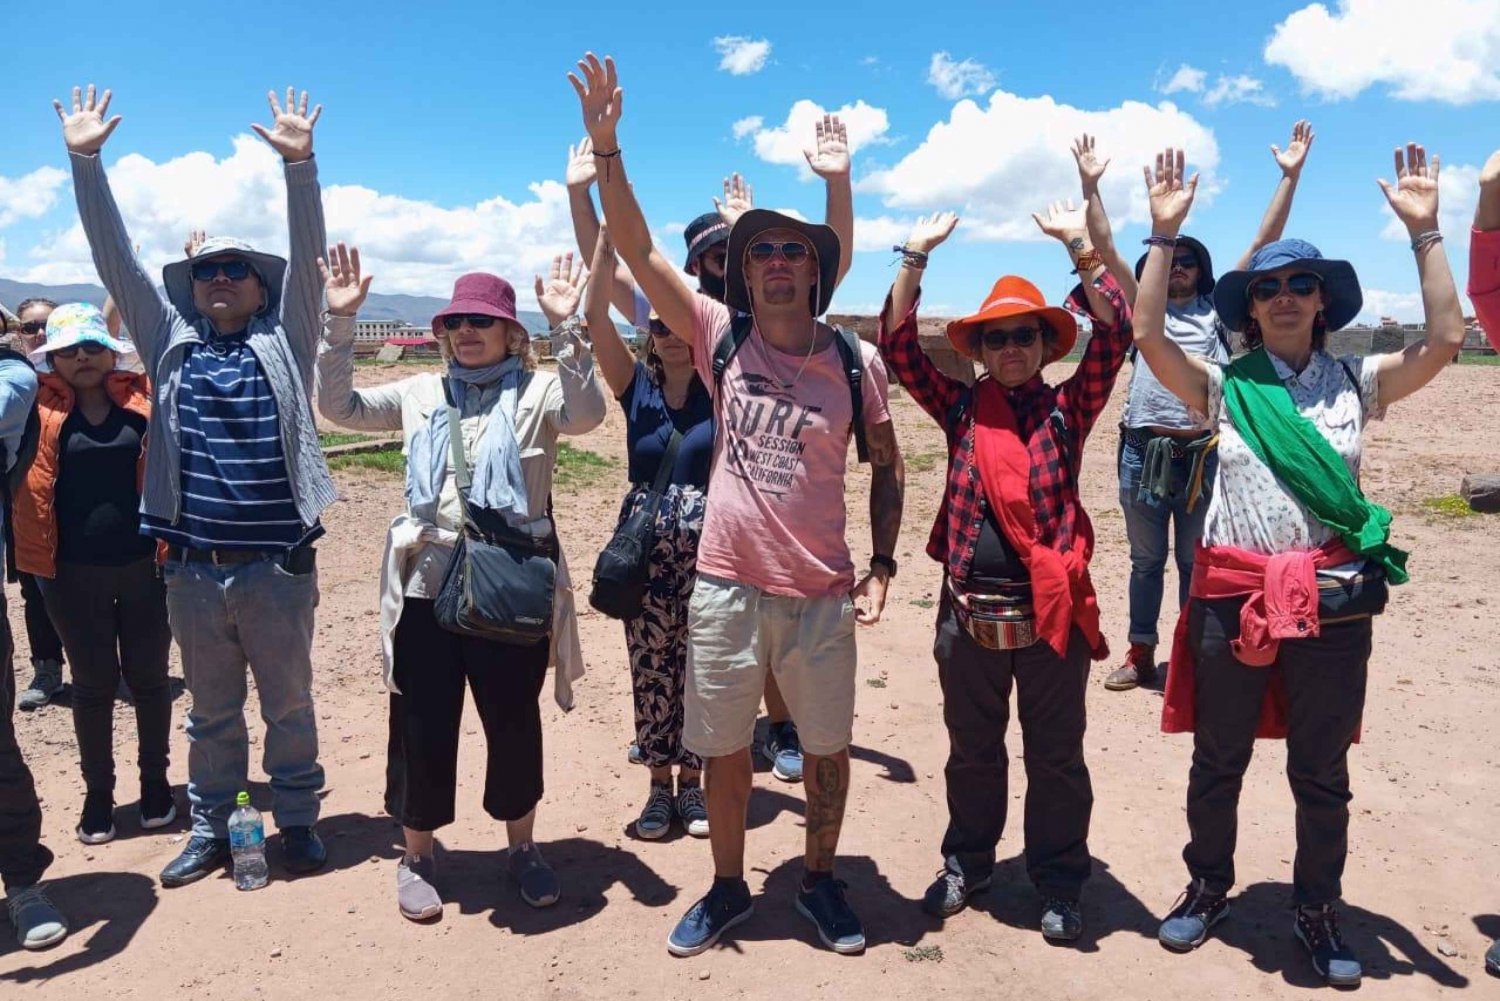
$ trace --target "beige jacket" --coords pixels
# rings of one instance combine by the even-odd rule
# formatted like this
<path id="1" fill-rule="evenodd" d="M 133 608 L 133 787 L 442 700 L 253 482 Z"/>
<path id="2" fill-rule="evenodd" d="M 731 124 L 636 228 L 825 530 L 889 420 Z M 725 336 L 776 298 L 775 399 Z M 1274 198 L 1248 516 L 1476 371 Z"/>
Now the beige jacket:
<path id="1" fill-rule="evenodd" d="M 537 370 L 525 375 L 518 403 L 515 432 L 528 495 L 528 506 L 535 530 L 545 529 L 559 434 L 580 435 L 597 427 L 605 418 L 607 403 L 588 345 L 575 336 L 558 354 L 557 375 Z M 403 432 L 403 452 L 408 452 L 414 431 L 426 425 L 433 410 L 444 404 L 441 375 L 427 372 L 381 386 L 358 390 L 353 387 L 353 318 L 327 316 L 316 365 L 316 395 L 321 415 L 339 425 L 357 430 Z M 451 465 L 441 491 L 436 525 L 413 517 L 409 509 L 396 517 L 390 526 L 382 569 L 380 613 L 385 683 L 394 692 L 392 654 L 394 633 L 415 562 L 430 545 L 452 547 L 461 516 Z M 560 552 L 551 649 L 556 701 L 565 711 L 573 707 L 572 683 L 585 673 L 573 594 L 565 557 Z M 481 434 L 488 415 L 463 421 L 464 440 L 470 445 Z"/>

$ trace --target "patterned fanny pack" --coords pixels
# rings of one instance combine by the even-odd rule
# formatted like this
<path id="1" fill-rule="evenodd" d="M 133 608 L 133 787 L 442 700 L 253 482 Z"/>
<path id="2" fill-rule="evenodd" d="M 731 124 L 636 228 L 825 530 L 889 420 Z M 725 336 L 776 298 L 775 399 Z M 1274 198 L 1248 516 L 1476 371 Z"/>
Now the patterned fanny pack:
<path id="1" fill-rule="evenodd" d="M 1029 647 L 1037 641 L 1030 582 L 985 585 L 983 591 L 970 591 L 960 587 L 950 577 L 946 584 L 957 621 L 979 646 L 993 650 L 1008 650 Z"/>

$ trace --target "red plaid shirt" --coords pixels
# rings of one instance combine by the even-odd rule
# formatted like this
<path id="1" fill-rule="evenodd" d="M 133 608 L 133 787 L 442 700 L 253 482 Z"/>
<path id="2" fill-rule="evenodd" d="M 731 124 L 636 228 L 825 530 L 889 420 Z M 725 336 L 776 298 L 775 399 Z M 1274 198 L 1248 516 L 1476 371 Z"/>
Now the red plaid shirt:
<path id="1" fill-rule="evenodd" d="M 1061 553 L 1080 547 L 1086 561 L 1093 551 L 1093 527 L 1080 502 L 1077 480 L 1084 443 L 1106 404 L 1132 339 L 1129 310 L 1119 285 L 1107 272 L 1094 283 L 1115 307 L 1116 319 L 1111 325 L 1092 315 L 1080 284 L 1064 303 L 1071 311 L 1090 316 L 1094 331 L 1075 374 L 1056 388 L 1045 384 L 1039 375 L 1006 393 L 1032 461 L 1030 492 L 1037 515 L 1038 542 Z M 967 580 L 988 505 L 973 457 L 974 413 L 972 388 L 940 371 L 919 345 L 917 324 L 917 301 L 897 327 L 887 330 L 882 317 L 878 345 L 886 365 L 912 397 L 946 432 L 950 454 L 946 487 L 927 546 L 927 554 L 945 564 L 948 574 L 959 583 Z M 1054 411 L 1060 415 L 1064 431 L 1052 417 Z"/>

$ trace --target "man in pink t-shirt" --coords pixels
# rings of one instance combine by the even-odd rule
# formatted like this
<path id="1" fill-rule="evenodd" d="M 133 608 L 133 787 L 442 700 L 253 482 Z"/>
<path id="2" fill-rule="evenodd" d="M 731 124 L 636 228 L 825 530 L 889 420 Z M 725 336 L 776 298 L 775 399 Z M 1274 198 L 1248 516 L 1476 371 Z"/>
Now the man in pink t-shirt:
<path id="1" fill-rule="evenodd" d="M 1488 158 L 1481 171 L 1479 182 L 1479 198 L 1475 212 L 1471 240 L 1468 292 L 1479 322 L 1493 347 L 1500 352 L 1500 149 Z M 1496 953 L 1497 973 L 1500 973 L 1500 949 Z"/>
<path id="2" fill-rule="evenodd" d="M 847 796 L 855 687 L 855 622 L 874 624 L 883 610 L 902 513 L 901 463 L 886 403 L 887 377 L 875 349 L 860 342 L 862 414 L 856 416 L 836 330 L 816 319 L 827 311 L 838 277 L 840 241 L 833 229 L 764 210 L 750 210 L 737 220 L 728 238 L 723 305 L 688 290 L 671 263 L 657 251 L 629 183 L 617 135 L 622 100 L 613 63 L 588 55 L 572 79 L 599 166 L 599 198 L 621 257 L 669 330 L 691 331 L 696 366 L 715 393 L 716 444 L 691 610 L 684 746 L 704 758 L 715 879 L 711 890 L 688 910 L 668 938 L 669 952 L 684 956 L 701 953 L 754 911 L 743 873 L 746 814 L 753 772 L 749 749 L 766 672 L 774 671 L 801 735 L 807 800 L 805 870 L 794 904 L 830 949 L 850 954 L 864 949 L 864 930 L 831 873 Z M 873 542 L 870 570 L 858 582 L 845 538 L 845 469 L 855 420 L 862 422 L 872 466 L 870 506 Z M 746 335 L 718 379 L 714 373 L 714 351 L 735 325 L 736 314 L 748 316 Z"/>

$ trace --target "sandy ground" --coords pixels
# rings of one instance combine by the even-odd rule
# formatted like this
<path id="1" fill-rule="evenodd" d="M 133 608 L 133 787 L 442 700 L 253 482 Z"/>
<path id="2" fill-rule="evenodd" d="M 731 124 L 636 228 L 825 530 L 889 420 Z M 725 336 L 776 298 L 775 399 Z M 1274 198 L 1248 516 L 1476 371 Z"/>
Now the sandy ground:
<path id="1" fill-rule="evenodd" d="M 1231 918 L 1195 955 L 1169 955 L 1154 941 L 1156 923 L 1187 880 L 1179 858 L 1190 739 L 1158 733 L 1159 694 L 1106 692 L 1104 663 L 1093 673 L 1087 746 L 1096 796 L 1091 843 L 1096 872 L 1083 901 L 1088 930 L 1076 948 L 1050 948 L 1034 930 L 1039 908 L 1020 859 L 1021 745 L 1012 726 L 1012 814 L 996 886 L 946 925 L 924 917 L 916 904 L 934 872 L 945 815 L 942 769 L 947 747 L 930 644 L 939 567 L 922 553 L 942 482 L 942 437 L 906 397 L 893 406 L 910 473 L 900 572 L 883 622 L 862 634 L 853 788 L 838 865 L 871 942 L 866 956 L 844 959 L 824 950 L 790 904 L 802 846 L 801 791 L 760 773 L 752 800 L 747 868 L 758 911 L 729 944 L 691 961 L 669 958 L 663 938 L 711 875 L 708 843 L 680 836 L 656 844 L 636 840 L 627 829 L 643 802 L 647 775 L 625 761 L 632 725 L 621 627 L 585 609 L 582 625 L 589 672 L 568 715 L 544 695 L 548 785 L 537 832 L 565 884 L 560 904 L 540 913 L 523 905 L 503 875 L 502 832 L 480 810 L 481 743 L 472 709 L 465 721 L 458 822 L 441 833 L 442 920 L 422 927 L 401 919 L 394 905 L 395 825 L 381 812 L 386 716 L 376 641 L 376 579 L 385 526 L 401 502 L 397 477 L 339 473 L 341 500 L 327 512 L 316 651 L 318 716 L 328 782 L 320 829 L 330 849 L 327 870 L 292 882 L 278 867 L 272 838 L 273 881 L 263 892 L 237 893 L 227 876 L 164 892 L 154 876 L 179 849 L 185 826 L 143 834 L 136 819 L 131 716 L 116 710 L 120 838 L 107 846 L 83 847 L 72 834 L 83 797 L 68 709 L 54 706 L 16 720 L 45 804 L 44 840 L 60 856 L 49 874 L 54 897 L 72 919 L 73 935 L 54 951 L 27 955 L 0 929 L 0 981 L 4 997 L 360 998 L 409 996 L 562 998 L 837 997 L 1290 997 L 1320 985 L 1288 932 L 1293 815 L 1280 744 L 1263 743 L 1244 784 L 1238 889 Z M 1346 935 L 1366 963 L 1365 994 L 1373 997 L 1500 996 L 1482 968 L 1483 949 L 1500 930 L 1500 889 L 1494 879 L 1500 808 L 1493 796 L 1500 675 L 1494 626 L 1500 519 L 1434 515 L 1422 500 L 1455 493 L 1463 471 L 1500 467 L 1500 368 L 1457 367 L 1369 434 L 1365 489 L 1397 512 L 1396 542 L 1412 550 L 1413 578 L 1378 621 L 1363 742 L 1351 755 L 1355 800 L 1346 888 Z M 1084 495 L 1100 536 L 1093 570 L 1110 641 L 1123 650 L 1127 553 L 1116 497 L 1114 412 L 1087 447 Z M 557 497 L 563 543 L 584 575 L 612 526 L 623 485 L 623 421 L 617 413 L 580 444 L 617 461 L 596 484 Z M 861 559 L 868 551 L 864 471 L 851 472 L 850 546 Z M 180 723 L 173 738 L 171 775 L 185 813 L 186 746 Z M 363 385 L 411 373 L 405 368 L 359 370 Z M 11 588 L 11 618 L 20 638 L 19 595 Z M 257 799 L 269 798 L 258 768 L 252 769 Z"/>

